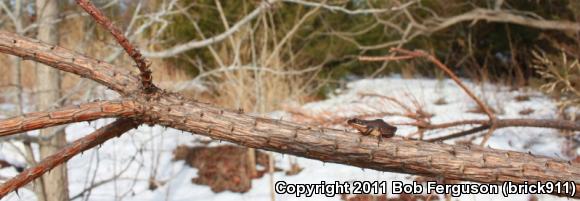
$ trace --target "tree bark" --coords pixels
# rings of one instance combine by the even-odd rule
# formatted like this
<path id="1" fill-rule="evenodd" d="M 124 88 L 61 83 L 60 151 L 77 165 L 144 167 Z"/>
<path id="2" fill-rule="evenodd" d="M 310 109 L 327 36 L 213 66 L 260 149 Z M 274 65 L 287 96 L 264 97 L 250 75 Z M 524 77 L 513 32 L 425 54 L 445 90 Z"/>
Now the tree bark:
<path id="1" fill-rule="evenodd" d="M 42 64 L 37 64 L 37 92 L 36 102 L 38 111 L 45 111 L 55 106 L 60 96 L 60 75 L 58 70 Z M 58 0 L 36 0 L 36 11 L 39 25 L 37 38 L 42 41 L 53 44 L 58 44 L 58 37 L 57 26 L 54 22 L 58 16 Z M 43 175 L 42 179 L 44 186 L 44 190 L 46 201 L 69 201 L 68 182 L 66 163 L 55 168 L 50 172 Z M 40 158 L 45 158 L 55 153 L 66 145 L 66 137 L 63 129 L 48 128 L 40 131 L 40 136 L 44 138 L 50 138 L 47 140 L 41 140 L 39 144 L 40 154 Z"/>
<path id="2" fill-rule="evenodd" d="M 518 152 L 496 150 L 477 146 L 453 145 L 392 138 L 379 142 L 376 138 L 346 131 L 319 127 L 313 127 L 289 122 L 251 116 L 242 114 L 238 111 L 229 111 L 207 104 L 195 102 L 182 97 L 177 94 L 159 94 L 157 99 L 142 100 L 146 121 L 239 144 L 244 146 L 257 148 L 300 156 L 328 162 L 338 163 L 383 171 L 396 172 L 486 183 L 499 183 L 510 181 L 517 183 L 541 181 L 576 181 L 576 189 L 580 189 L 580 164 L 556 159 Z M 580 194 L 576 194 L 575 198 L 580 198 Z"/>

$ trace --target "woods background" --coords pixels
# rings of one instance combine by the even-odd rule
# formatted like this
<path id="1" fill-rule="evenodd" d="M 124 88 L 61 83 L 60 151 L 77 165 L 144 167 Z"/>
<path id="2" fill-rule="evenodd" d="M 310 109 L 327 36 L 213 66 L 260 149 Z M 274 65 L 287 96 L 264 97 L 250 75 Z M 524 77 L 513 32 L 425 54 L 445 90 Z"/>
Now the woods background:
<path id="1" fill-rule="evenodd" d="M 218 101 L 220 105 L 244 108 L 251 112 L 258 104 L 262 111 L 274 111 L 285 99 L 302 100 L 320 99 L 334 88 L 340 87 L 349 76 L 367 77 L 399 73 L 406 77 L 418 76 L 443 77 L 441 73 L 421 61 L 372 63 L 358 62 L 358 55 L 386 55 L 390 47 L 403 46 L 409 49 L 422 49 L 430 51 L 438 56 L 459 75 L 478 81 L 499 82 L 515 86 L 531 85 L 538 87 L 546 81 L 534 69 L 534 61 L 545 67 L 543 61 L 555 63 L 552 71 L 563 72 L 562 58 L 565 53 L 571 64 L 578 55 L 577 19 L 580 6 L 576 1 L 494 1 L 490 0 L 472 1 L 338 1 L 310 2 L 289 0 L 273 3 L 261 13 L 246 21 L 240 21 L 259 8 L 260 1 L 231 1 L 217 3 L 213 1 L 95 1 L 118 26 L 124 27 L 129 38 L 145 51 L 144 55 L 151 54 L 155 76 L 160 83 L 177 83 L 194 77 L 197 84 L 208 88 L 207 97 Z M 101 29 L 72 2 L 60 2 L 55 22 L 58 27 L 58 45 L 129 68 L 132 64 L 112 41 L 112 37 Z M 2 29 L 34 37 L 37 33 L 37 19 L 33 2 L 22 1 L 21 11 L 14 11 L 14 1 L 3 1 Z M 179 52 L 166 52 L 173 47 L 218 36 L 230 29 L 235 29 L 229 37 L 221 37 L 208 48 L 202 45 Z M 2 83 L 5 91 L 14 91 L 13 60 L 2 58 Z M 22 81 L 26 94 L 31 94 L 35 78 L 31 63 L 24 62 Z M 64 89 L 74 88 L 77 81 L 73 76 L 63 76 Z M 262 80 L 263 95 L 256 94 L 254 83 L 258 78 Z M 577 71 L 571 71 L 570 80 L 575 87 L 578 82 Z M 252 68 L 270 68 L 256 77 Z M 511 23 L 513 18 L 525 18 L 524 23 Z M 549 61 L 542 60 L 534 56 L 535 52 Z M 249 97 L 242 101 L 234 97 Z"/>

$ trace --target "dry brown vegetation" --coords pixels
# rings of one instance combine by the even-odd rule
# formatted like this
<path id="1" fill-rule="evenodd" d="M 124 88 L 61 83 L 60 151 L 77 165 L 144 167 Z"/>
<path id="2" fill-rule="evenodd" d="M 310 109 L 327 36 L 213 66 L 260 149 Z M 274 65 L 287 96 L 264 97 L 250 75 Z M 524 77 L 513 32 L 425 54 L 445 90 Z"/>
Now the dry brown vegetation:
<path id="1" fill-rule="evenodd" d="M 251 180 L 261 178 L 269 169 L 268 155 L 261 151 L 256 151 L 256 162 L 264 168 L 258 171 L 258 175 L 253 175 L 244 167 L 248 167 L 248 160 L 244 159 L 248 150 L 248 148 L 231 145 L 225 145 L 214 147 L 193 147 L 181 146 L 176 148 L 173 152 L 174 156 L 174 160 L 182 160 L 190 166 L 199 170 L 196 178 L 192 178 L 192 183 L 210 186 L 213 192 L 221 192 L 225 191 L 240 192 L 246 192 L 252 188 Z M 275 171 L 281 171 L 281 170 L 275 167 Z"/>

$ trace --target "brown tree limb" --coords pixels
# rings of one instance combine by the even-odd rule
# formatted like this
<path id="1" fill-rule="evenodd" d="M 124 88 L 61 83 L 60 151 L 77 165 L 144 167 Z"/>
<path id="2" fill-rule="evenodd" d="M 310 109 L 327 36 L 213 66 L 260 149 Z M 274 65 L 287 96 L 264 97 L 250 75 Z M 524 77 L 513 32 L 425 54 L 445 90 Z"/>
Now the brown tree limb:
<path id="1" fill-rule="evenodd" d="M 150 107 L 145 111 L 145 116 L 155 123 L 182 130 L 236 143 L 241 145 L 300 156 L 328 162 L 338 163 L 384 171 L 442 177 L 450 179 L 472 181 L 486 183 L 499 183 L 507 181 L 518 183 L 540 181 L 580 181 L 580 164 L 550 158 L 509 151 L 503 151 L 475 146 L 451 145 L 393 138 L 380 142 L 376 139 L 355 133 L 321 127 L 317 128 L 284 121 L 255 117 L 243 114 L 238 111 L 230 111 L 209 105 L 186 100 L 175 94 L 162 94 L 157 101 L 145 103 Z M 580 194 L 575 196 L 580 199 Z M 579 182 L 576 187 L 580 188 Z"/>
<path id="2" fill-rule="evenodd" d="M 468 130 L 466 130 L 455 133 L 440 137 L 431 139 L 424 140 L 426 141 L 429 142 L 434 142 L 443 141 L 449 139 L 461 137 L 476 133 L 489 129 L 491 127 L 488 125 L 483 125 L 481 126 L 475 127 Z"/>
<path id="3" fill-rule="evenodd" d="M 437 19 L 437 21 L 441 21 L 435 26 L 423 31 L 430 33 L 436 32 L 459 23 L 467 21 L 471 21 L 475 22 L 480 21 L 507 23 L 516 24 L 529 27 L 546 30 L 574 31 L 575 32 L 580 31 L 580 24 L 576 22 L 560 20 L 549 20 L 532 18 L 509 10 L 495 10 L 476 8 L 466 13 L 448 18 L 441 19 Z"/>
<path id="4" fill-rule="evenodd" d="M 134 101 L 126 100 L 128 101 L 104 101 L 81 104 L 82 105 L 71 106 L 62 108 L 48 112 L 38 112 L 26 114 L 21 116 L 8 119 L 0 120 L 0 137 L 54 126 L 77 122 L 97 120 L 101 118 L 122 117 L 127 118 L 136 116 L 140 114 L 140 106 Z"/>
<path id="5" fill-rule="evenodd" d="M 140 90 L 139 85 L 139 78 L 131 74 L 128 70 L 121 68 L 115 68 L 110 64 L 84 56 L 64 48 L 44 43 L 37 40 L 24 37 L 8 32 L 0 31 L 0 52 L 17 56 L 26 59 L 30 59 L 56 68 L 63 71 L 72 73 L 95 81 L 125 96 Z"/>
<path id="6" fill-rule="evenodd" d="M 158 88 L 152 83 L 152 73 L 146 60 L 142 55 L 137 48 L 135 48 L 119 29 L 113 25 L 113 23 L 93 4 L 88 0 L 76 0 L 76 3 L 95 19 L 95 21 L 105 27 L 117 41 L 124 49 L 127 53 L 135 62 L 140 72 L 141 82 L 145 93 L 151 93 Z"/>
<path id="7" fill-rule="evenodd" d="M 67 146 L 56 153 L 42 160 L 34 167 L 27 169 L 8 181 L 0 185 L 0 198 L 4 197 L 7 194 L 20 188 L 35 179 L 41 176 L 48 171 L 59 165 L 64 163 L 74 156 L 82 152 L 101 144 L 114 137 L 117 137 L 130 130 L 137 127 L 139 125 L 134 120 L 128 119 L 121 119 L 101 128 L 90 134 L 73 142 L 73 143 Z"/>
<path id="8" fill-rule="evenodd" d="M 521 118 L 513 119 L 503 119 L 499 118 L 501 119 L 497 119 L 496 124 L 497 128 L 514 127 L 531 127 L 548 128 L 568 130 L 576 131 L 580 131 L 580 122 L 569 121 L 563 120 L 541 119 L 519 119 Z M 457 121 L 449 122 L 437 124 L 418 124 L 414 123 L 400 124 L 398 125 L 409 125 L 421 127 L 427 129 L 441 129 L 458 126 L 467 125 L 473 125 L 477 124 L 490 126 L 489 121 L 487 120 L 461 120 Z"/>

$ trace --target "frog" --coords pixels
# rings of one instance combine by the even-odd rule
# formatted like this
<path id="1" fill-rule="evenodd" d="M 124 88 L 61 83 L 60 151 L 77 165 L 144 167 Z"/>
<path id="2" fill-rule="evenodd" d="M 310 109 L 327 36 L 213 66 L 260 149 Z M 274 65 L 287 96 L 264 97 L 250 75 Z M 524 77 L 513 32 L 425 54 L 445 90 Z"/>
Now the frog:
<path id="1" fill-rule="evenodd" d="M 381 119 L 368 120 L 364 120 L 356 118 L 354 118 L 347 121 L 348 125 L 358 130 L 361 134 L 365 136 L 369 135 L 377 137 L 380 142 L 385 138 L 390 138 L 394 136 L 398 128 L 387 123 Z"/>

